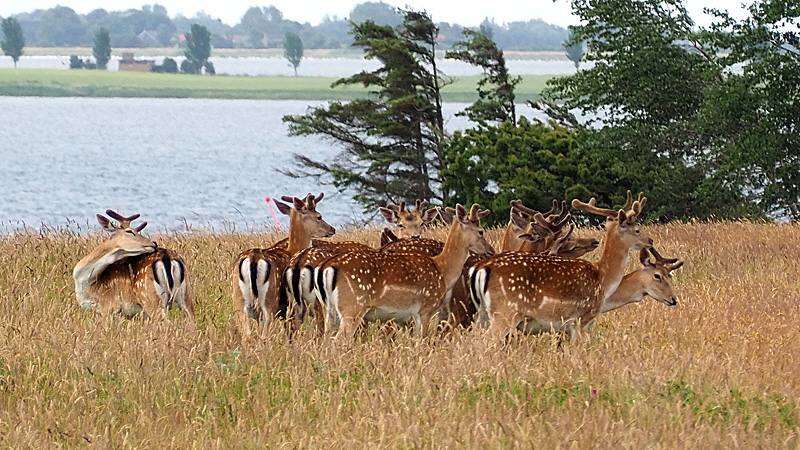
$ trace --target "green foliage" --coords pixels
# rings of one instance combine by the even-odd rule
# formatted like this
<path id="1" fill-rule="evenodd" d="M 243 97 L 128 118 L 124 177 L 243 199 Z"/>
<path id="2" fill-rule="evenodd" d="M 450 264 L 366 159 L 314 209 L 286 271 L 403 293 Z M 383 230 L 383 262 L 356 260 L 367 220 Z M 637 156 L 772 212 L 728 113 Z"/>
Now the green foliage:
<path id="1" fill-rule="evenodd" d="M 299 177 L 312 176 L 323 177 L 320 181 L 355 191 L 353 198 L 368 210 L 374 211 L 376 206 L 407 199 L 442 199 L 436 188 L 436 175 L 442 166 L 442 137 L 444 133 L 441 106 L 441 84 L 434 60 L 437 29 L 427 14 L 402 10 L 403 24 L 396 28 L 367 21 L 352 25 L 353 45 L 364 49 L 365 58 L 379 60 L 383 66 L 372 72 L 365 71 L 337 81 L 333 85 L 344 87 L 362 84 L 371 94 L 347 103 L 333 102 L 323 107 L 311 108 L 306 115 L 284 117 L 291 135 L 320 135 L 341 145 L 344 151 L 331 163 L 317 161 L 304 155 L 294 155 L 302 170 L 285 172 L 289 175 Z"/>
<path id="2" fill-rule="evenodd" d="M 186 33 L 186 49 L 184 53 L 188 62 L 184 70 L 184 65 L 181 66 L 182 70 L 187 73 L 199 74 L 201 69 L 205 66 L 207 61 L 210 56 L 211 48 L 210 40 L 211 36 L 207 28 L 198 24 L 191 25 L 191 32 Z"/>
<path id="3" fill-rule="evenodd" d="M 284 45 L 284 57 L 293 65 L 295 76 L 297 76 L 297 69 L 303 57 L 303 43 L 300 37 L 295 33 L 287 32 L 285 36 Z"/>
<path id="4" fill-rule="evenodd" d="M 110 39 L 108 30 L 104 28 L 100 28 L 95 35 L 93 50 L 93 54 L 98 69 L 106 70 L 107 64 L 111 56 L 111 50 Z"/>
<path id="5" fill-rule="evenodd" d="M 713 179 L 715 183 L 731 184 L 752 195 L 762 210 L 778 217 L 800 220 L 800 102 L 800 55 L 797 26 L 788 25 L 800 14 L 800 5 L 796 2 L 759 0 L 749 6 L 750 17 L 737 21 L 725 13 L 715 13 L 720 20 L 703 36 L 712 48 L 725 51 L 726 55 L 719 63 L 726 68 L 727 75 L 720 83 L 711 87 L 699 120 L 701 130 L 714 138 L 706 157 L 714 170 Z M 735 65 L 743 64 L 741 71 L 731 70 Z"/>
<path id="6" fill-rule="evenodd" d="M 4 54 L 11 57 L 14 63 L 15 68 L 20 57 L 23 53 L 23 49 L 25 45 L 25 40 L 22 29 L 19 23 L 15 18 L 10 17 L 2 20 L 1 26 L 3 34 L 3 38 L 0 42 L 0 47 L 3 50 Z"/>
<path id="7" fill-rule="evenodd" d="M 746 189 L 716 176 L 713 162 L 708 159 L 708 150 L 715 138 L 697 119 L 709 99 L 709 92 L 722 84 L 725 77 L 716 56 L 710 53 L 693 30 L 694 24 L 679 0 L 641 2 L 632 0 L 573 1 L 574 13 L 581 18 L 581 25 L 573 27 L 574 35 L 571 42 L 587 41 L 586 60 L 594 65 L 574 75 L 551 80 L 544 94 L 547 99 L 562 103 L 566 109 L 578 109 L 586 118 L 590 126 L 585 143 L 588 150 L 602 158 L 615 176 L 616 186 L 607 196 L 620 196 L 624 189 L 644 190 L 650 200 L 646 212 L 651 218 L 734 217 L 759 212 Z"/>
<path id="8" fill-rule="evenodd" d="M 507 223 L 510 208 L 509 200 L 520 199 L 529 207 L 542 211 L 549 209 L 552 199 L 566 199 L 579 198 L 585 200 L 598 194 L 590 189 L 602 188 L 607 184 L 608 172 L 595 158 L 580 149 L 579 136 L 574 130 L 552 123 L 532 122 L 521 116 L 518 125 L 507 122 L 494 126 L 482 125 L 464 132 L 456 132 L 445 148 L 445 166 L 441 174 L 447 204 L 459 203 L 464 204 L 478 203 L 492 212 L 488 219 L 492 223 Z"/>
<path id="9" fill-rule="evenodd" d="M 455 50 L 446 52 L 445 58 L 460 60 L 482 68 L 485 73 L 478 84 L 478 100 L 462 113 L 475 122 L 486 121 L 495 121 L 500 122 L 509 121 L 516 124 L 515 89 L 522 79 L 518 76 L 511 76 L 506 66 L 503 51 L 499 49 L 489 36 L 483 32 L 478 32 L 468 29 L 463 29 L 465 40 L 457 42 L 453 46 Z M 482 27 L 485 32 L 490 32 L 490 28 Z"/>

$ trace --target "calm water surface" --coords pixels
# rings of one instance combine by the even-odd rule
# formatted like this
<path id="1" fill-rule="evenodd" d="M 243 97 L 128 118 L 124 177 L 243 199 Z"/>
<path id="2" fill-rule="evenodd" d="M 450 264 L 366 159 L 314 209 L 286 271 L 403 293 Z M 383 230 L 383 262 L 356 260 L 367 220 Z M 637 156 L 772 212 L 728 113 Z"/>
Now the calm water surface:
<path id="1" fill-rule="evenodd" d="M 277 172 L 291 164 L 291 155 L 296 152 L 327 160 L 341 151 L 330 143 L 317 138 L 288 137 L 282 115 L 304 113 L 308 106 L 323 102 L 242 100 L 0 97 L 0 233 L 29 228 L 53 227 L 86 230 L 87 224 L 97 230 L 94 215 L 110 207 L 126 214 L 139 213 L 150 223 L 149 230 L 202 229 L 260 229 L 272 224 L 272 216 L 264 197 L 326 192 L 320 208 L 327 220 L 336 225 L 359 222 L 366 219 L 346 193 L 337 193 L 332 186 L 319 187 L 313 179 L 293 179 Z M 451 130 L 468 126 L 467 122 L 452 115 L 464 108 L 466 104 L 447 104 L 448 126 Z"/>

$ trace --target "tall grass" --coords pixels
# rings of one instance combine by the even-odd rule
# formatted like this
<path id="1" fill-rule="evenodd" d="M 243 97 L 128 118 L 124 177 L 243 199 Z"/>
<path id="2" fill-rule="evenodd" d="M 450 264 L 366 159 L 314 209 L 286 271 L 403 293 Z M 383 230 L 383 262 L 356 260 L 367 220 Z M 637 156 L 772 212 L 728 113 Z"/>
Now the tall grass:
<path id="1" fill-rule="evenodd" d="M 800 298 L 797 287 L 800 270 L 800 226 L 739 222 L 675 224 L 644 227 L 664 255 L 682 257 L 686 262 L 673 279 L 680 304 L 672 309 L 651 300 L 602 316 L 593 332 L 573 344 L 549 335 L 514 338 L 504 346 L 485 342 L 478 332 L 460 331 L 427 340 L 414 340 L 406 330 L 371 327 L 353 344 L 336 344 L 315 337 L 309 325 L 291 337 L 277 329 L 265 340 L 239 341 L 230 335 L 231 298 L 228 276 L 235 254 L 245 248 L 266 245 L 282 236 L 266 233 L 225 233 L 203 232 L 154 236 L 161 244 L 179 250 L 187 260 L 197 306 L 198 330 L 189 333 L 178 315 L 165 322 L 113 320 L 99 321 L 76 305 L 71 275 L 73 265 L 103 238 L 62 232 L 24 233 L 0 236 L 0 441 L 3 448 L 54 448 L 58 447 L 219 449 L 238 448 L 529 448 L 746 448 L 783 449 L 800 447 L 800 350 Z M 336 237 L 376 244 L 378 230 L 344 231 Z M 501 233 L 493 229 L 489 238 L 497 243 Z M 599 235 L 598 230 L 579 230 L 585 235 Z"/>
<path id="2" fill-rule="evenodd" d="M 198 75 L 80 70 L 32 69 L 0 69 L 0 95 L 107 97 L 155 97 L 188 98 L 335 100 L 349 100 L 367 95 L 367 90 L 360 86 L 330 87 L 338 78 L 330 77 L 236 76 L 202 76 Z M 477 98 L 476 89 L 479 76 L 457 77 L 452 84 L 445 86 L 442 90 L 443 100 L 450 102 L 472 102 Z M 524 75 L 515 92 L 519 102 L 538 99 L 550 75 Z"/>

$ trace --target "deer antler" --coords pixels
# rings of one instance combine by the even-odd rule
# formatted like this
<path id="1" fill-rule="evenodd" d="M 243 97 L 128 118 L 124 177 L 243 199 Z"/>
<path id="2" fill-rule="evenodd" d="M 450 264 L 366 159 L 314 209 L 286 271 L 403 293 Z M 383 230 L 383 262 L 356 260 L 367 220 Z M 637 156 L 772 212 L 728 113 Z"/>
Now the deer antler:
<path id="1" fill-rule="evenodd" d="M 552 256 L 557 256 L 561 248 L 570 237 L 574 230 L 574 225 L 570 223 L 567 232 L 561 237 L 555 240 L 550 249 L 548 254 Z"/>
<path id="2" fill-rule="evenodd" d="M 677 258 L 665 258 L 657 251 L 652 247 L 647 248 L 642 250 L 645 254 L 648 250 L 652 254 L 655 259 L 655 265 L 660 265 L 664 267 L 670 272 L 677 269 L 683 265 L 683 261 L 681 261 Z M 649 254 L 647 257 L 649 261 Z"/>
<path id="3" fill-rule="evenodd" d="M 140 217 L 140 214 L 135 214 L 127 217 L 123 216 L 115 211 L 110 209 L 106 209 L 106 214 L 119 222 L 119 228 L 129 228 L 132 221 Z M 147 225 L 146 221 L 135 228 L 132 228 L 138 232 L 142 230 Z M 98 219 L 103 216 L 98 214 Z"/>
<path id="4" fill-rule="evenodd" d="M 484 217 L 490 213 L 490 210 L 480 210 L 480 206 L 475 202 L 470 209 L 468 217 L 468 220 L 474 223 L 479 223 L 480 219 Z"/>
<path id="5" fill-rule="evenodd" d="M 411 212 L 416 211 L 420 213 L 421 213 L 428 207 L 430 203 L 426 200 L 422 200 L 417 199 L 415 202 L 415 207 L 413 211 Z"/>
<path id="6" fill-rule="evenodd" d="M 540 212 L 527 207 L 519 200 L 513 200 L 509 202 L 510 205 L 529 217 L 529 221 L 536 214 Z M 541 214 L 546 218 L 552 215 L 557 209 L 558 205 L 558 201 L 553 198 L 551 210 Z"/>
<path id="7" fill-rule="evenodd" d="M 588 203 L 581 202 L 577 199 L 572 199 L 572 207 L 579 210 L 594 214 L 608 217 L 612 219 L 617 219 L 619 215 L 618 211 L 611 209 L 601 208 L 596 206 L 596 200 L 593 196 Z"/>

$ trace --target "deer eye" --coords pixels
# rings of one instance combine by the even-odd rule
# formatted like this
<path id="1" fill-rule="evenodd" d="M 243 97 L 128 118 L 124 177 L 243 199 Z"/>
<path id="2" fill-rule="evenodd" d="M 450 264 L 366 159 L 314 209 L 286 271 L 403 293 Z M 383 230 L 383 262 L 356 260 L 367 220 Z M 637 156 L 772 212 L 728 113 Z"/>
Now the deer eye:
<path id="1" fill-rule="evenodd" d="M 484 232 L 485 231 L 481 230 L 479 232 L 478 230 L 478 235 L 481 236 L 483 236 Z"/>
<path id="2" fill-rule="evenodd" d="M 660 274 L 655 274 L 654 277 L 656 280 L 661 281 L 662 278 Z"/>
<path id="3" fill-rule="evenodd" d="M 402 223 L 398 223 L 397 226 L 399 228 L 405 228 L 405 227 Z"/>
<path id="4" fill-rule="evenodd" d="M 134 235 L 135 233 L 131 230 L 126 230 L 125 232 L 129 234 Z"/>

